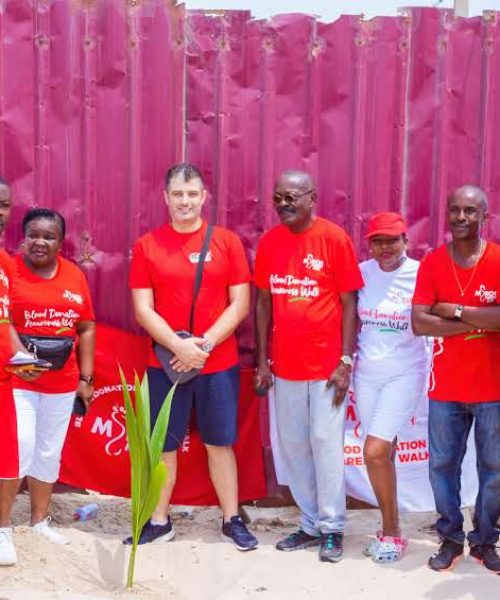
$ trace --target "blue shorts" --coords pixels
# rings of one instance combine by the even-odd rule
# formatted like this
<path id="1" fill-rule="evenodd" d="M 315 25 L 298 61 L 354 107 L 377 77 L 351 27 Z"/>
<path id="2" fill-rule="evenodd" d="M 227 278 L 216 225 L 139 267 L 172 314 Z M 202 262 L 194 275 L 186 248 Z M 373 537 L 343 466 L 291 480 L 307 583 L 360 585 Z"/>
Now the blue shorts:
<path id="1" fill-rule="evenodd" d="M 195 408 L 197 425 L 204 443 L 216 446 L 230 446 L 235 443 L 237 435 L 237 413 L 239 390 L 239 366 L 235 366 L 219 372 L 199 375 L 190 381 L 177 387 L 173 397 L 169 423 L 164 448 L 165 452 L 174 451 L 180 446 L 185 436 L 193 407 Z M 147 371 L 149 386 L 151 413 L 151 425 L 153 429 L 162 404 L 168 392 L 173 385 L 161 368 L 148 367 Z"/>

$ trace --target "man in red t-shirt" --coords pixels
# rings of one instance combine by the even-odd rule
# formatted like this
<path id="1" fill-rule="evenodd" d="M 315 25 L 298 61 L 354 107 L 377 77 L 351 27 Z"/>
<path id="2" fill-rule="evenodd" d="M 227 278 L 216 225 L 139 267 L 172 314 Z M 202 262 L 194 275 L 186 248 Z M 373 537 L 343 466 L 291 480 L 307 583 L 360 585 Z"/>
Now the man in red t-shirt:
<path id="1" fill-rule="evenodd" d="M 473 520 L 473 529 L 467 536 L 472 556 L 482 561 L 488 569 L 500 573 L 500 560 L 495 547 L 499 534 L 496 527 L 500 514 L 500 246 L 482 238 L 481 229 L 488 215 L 487 197 L 479 187 L 467 185 L 455 190 L 447 201 L 447 218 L 452 236 L 451 242 L 438 248 L 425 257 L 419 269 L 413 302 L 412 317 L 413 330 L 418 335 L 435 336 L 435 344 L 429 391 L 429 421 L 430 479 L 438 513 L 437 530 L 442 542 L 438 552 L 429 559 L 429 566 L 436 571 L 448 569 L 463 555 L 465 537 L 460 502 L 460 484 L 461 466 L 466 450 L 467 439 L 473 423 L 477 456 L 479 490 Z"/>
<path id="2" fill-rule="evenodd" d="M 238 356 L 235 330 L 248 313 L 250 272 L 242 244 L 235 234 L 220 227 L 214 227 L 205 258 L 200 289 L 195 304 L 192 337 L 183 339 L 174 332 L 189 329 L 196 269 L 207 230 L 207 223 L 201 218 L 201 211 L 207 197 L 200 172 L 189 163 L 172 166 L 166 176 L 165 198 L 171 221 L 141 238 L 135 243 L 129 281 L 137 320 L 155 341 L 173 352 L 172 364 L 179 373 L 193 368 L 201 369 L 201 374 L 187 383 L 179 385 L 174 393 L 163 457 L 168 469 L 169 476 L 156 509 L 142 531 L 139 543 L 173 539 L 174 531 L 168 512 L 170 499 L 176 479 L 177 451 L 186 433 L 192 408 L 196 410 L 197 425 L 207 448 L 210 476 L 220 502 L 223 514 L 222 534 L 226 540 L 231 541 L 241 550 L 251 550 L 257 547 L 258 541 L 248 530 L 238 514 L 237 468 L 232 447 L 237 436 L 237 410 L 239 379 Z M 155 421 L 164 399 L 172 384 L 151 349 L 148 370 L 152 420 Z M 130 537 L 124 543 L 131 543 Z"/>
<path id="3" fill-rule="evenodd" d="M 345 516 L 344 456 L 345 398 L 350 380 L 356 332 L 356 292 L 363 284 L 351 240 L 342 228 L 331 222 L 314 215 L 316 192 L 311 177 L 301 171 L 287 171 L 277 179 L 273 199 L 281 223 L 263 236 L 256 251 L 255 282 L 258 288 L 257 313 L 257 341 L 258 363 L 254 384 L 263 391 L 270 388 L 274 374 L 274 399 L 279 451 L 283 458 L 288 485 L 301 512 L 301 522 L 299 530 L 278 543 L 277 549 L 287 551 L 296 550 L 319 544 L 321 561 L 338 562 L 343 556 L 342 544 Z M 269 366 L 267 350 L 271 321 L 272 325 L 272 360 Z"/>

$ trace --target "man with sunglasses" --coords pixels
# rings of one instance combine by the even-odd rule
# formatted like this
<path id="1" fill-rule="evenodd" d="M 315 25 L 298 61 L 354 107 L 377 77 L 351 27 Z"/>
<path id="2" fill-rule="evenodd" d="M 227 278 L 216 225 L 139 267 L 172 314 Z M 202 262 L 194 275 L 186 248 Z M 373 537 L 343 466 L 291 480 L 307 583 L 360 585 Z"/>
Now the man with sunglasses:
<path id="1" fill-rule="evenodd" d="M 342 543 L 345 518 L 344 456 L 345 398 L 351 377 L 352 359 L 356 336 L 356 293 L 363 285 L 352 242 L 344 230 L 335 224 L 314 214 L 316 194 L 312 178 L 302 171 L 286 171 L 277 179 L 273 199 L 281 223 L 263 236 L 256 251 L 255 280 L 258 290 L 256 318 L 258 363 L 254 384 L 262 390 L 270 388 L 274 380 L 274 398 L 279 451 L 283 458 L 288 484 L 301 513 L 300 528 L 275 546 L 278 550 L 291 551 L 319 545 L 320 561 L 337 562 L 343 557 Z M 267 351 L 269 330 L 272 321 L 272 361 L 269 366 Z"/>

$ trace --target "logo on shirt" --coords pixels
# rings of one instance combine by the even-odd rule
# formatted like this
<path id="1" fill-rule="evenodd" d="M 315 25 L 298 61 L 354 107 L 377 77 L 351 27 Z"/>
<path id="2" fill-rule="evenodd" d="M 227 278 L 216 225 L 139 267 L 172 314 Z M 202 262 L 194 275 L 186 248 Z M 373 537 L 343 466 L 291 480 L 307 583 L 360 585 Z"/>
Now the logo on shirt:
<path id="1" fill-rule="evenodd" d="M 400 289 L 395 291 L 390 291 L 388 295 L 388 299 L 392 302 L 400 305 L 411 306 L 412 302 L 412 296 L 405 295 Z"/>
<path id="2" fill-rule="evenodd" d="M 320 259 L 315 258 L 313 254 L 309 253 L 303 260 L 303 264 L 307 267 L 305 268 L 311 269 L 316 271 L 320 271 L 323 267 L 324 265 L 324 261 Z"/>
<path id="3" fill-rule="evenodd" d="M 200 257 L 200 253 L 199 252 L 197 253 L 190 253 L 189 256 L 189 261 L 193 264 L 197 264 L 199 261 Z M 212 260 L 212 255 L 210 251 L 208 251 L 205 257 L 205 262 L 211 262 Z"/>
<path id="4" fill-rule="evenodd" d="M 487 290 L 485 285 L 481 283 L 478 290 L 475 291 L 475 296 L 478 297 L 481 302 L 489 303 L 490 304 L 495 302 L 497 297 L 497 292 L 494 290 Z"/>
<path id="5" fill-rule="evenodd" d="M 0 280 L 7 289 L 9 288 L 9 280 L 5 273 L 3 269 L 0 269 Z"/>
<path id="6" fill-rule="evenodd" d="M 69 290 L 65 290 L 63 293 L 63 298 L 69 300 L 70 302 L 74 302 L 78 304 L 83 304 L 83 299 L 81 295 L 73 293 Z"/>

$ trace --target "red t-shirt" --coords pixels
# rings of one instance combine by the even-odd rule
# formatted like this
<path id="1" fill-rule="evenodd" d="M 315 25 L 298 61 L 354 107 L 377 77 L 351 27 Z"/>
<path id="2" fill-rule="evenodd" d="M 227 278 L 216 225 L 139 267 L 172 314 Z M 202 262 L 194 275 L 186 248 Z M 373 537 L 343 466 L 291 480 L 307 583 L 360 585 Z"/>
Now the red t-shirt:
<path id="1" fill-rule="evenodd" d="M 316 217 L 311 227 L 298 235 L 280 224 L 265 234 L 258 245 L 255 268 L 255 283 L 259 288 L 271 290 L 273 306 L 272 369 L 277 376 L 292 380 L 328 379 L 339 361 L 342 348 L 342 307 L 339 293 L 358 290 L 364 285 L 351 240 L 341 227 L 325 219 Z"/>
<path id="2" fill-rule="evenodd" d="M 152 289 L 154 294 L 154 309 L 176 331 L 189 329 L 189 321 L 197 263 L 207 227 L 205 221 L 200 229 L 192 233 L 179 233 L 167 224 L 141 237 L 134 246 L 129 282 L 131 289 Z M 201 336 L 213 325 L 229 305 L 229 287 L 249 282 L 251 278 L 247 261 L 241 241 L 234 233 L 220 227 L 214 227 L 203 271 L 201 284 L 195 307 L 194 324 L 194 335 Z M 212 373 L 230 368 L 239 362 L 236 336 L 232 334 L 212 351 L 203 369 L 202 373 Z M 151 347 L 148 360 L 150 366 L 161 367 Z"/>
<path id="3" fill-rule="evenodd" d="M 469 333 L 449 337 L 435 338 L 433 362 L 430 381 L 429 396 L 432 400 L 465 402 L 470 403 L 500 401 L 500 333 L 477 330 Z M 453 272 L 450 254 L 444 245 L 427 255 L 421 263 L 418 273 L 413 303 L 419 305 L 432 305 L 437 302 L 447 302 L 461 304 L 465 306 L 484 307 L 498 305 L 500 298 L 500 246 L 489 241 L 472 278 L 473 269 L 464 269 L 455 263 L 456 273 L 463 288 L 470 281 L 464 297 L 462 297 Z"/>
<path id="4" fill-rule="evenodd" d="M 10 303 L 11 289 L 14 267 L 13 259 L 4 251 L 0 249 L 0 385 L 11 379 L 11 374 L 4 369 L 5 365 L 13 355 L 10 333 Z"/>
<path id="5" fill-rule="evenodd" d="M 78 322 L 95 320 L 89 288 L 84 274 L 76 265 L 59 256 L 56 274 L 50 279 L 42 278 L 31 271 L 25 264 L 22 256 L 16 256 L 15 261 L 17 269 L 12 290 L 11 316 L 14 327 L 20 333 L 44 336 L 76 336 Z M 16 377 L 15 387 L 46 393 L 64 393 L 77 389 L 79 376 L 75 350 L 74 349 L 62 370 L 44 372 L 33 384 Z"/>

